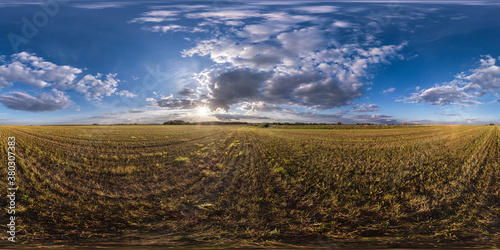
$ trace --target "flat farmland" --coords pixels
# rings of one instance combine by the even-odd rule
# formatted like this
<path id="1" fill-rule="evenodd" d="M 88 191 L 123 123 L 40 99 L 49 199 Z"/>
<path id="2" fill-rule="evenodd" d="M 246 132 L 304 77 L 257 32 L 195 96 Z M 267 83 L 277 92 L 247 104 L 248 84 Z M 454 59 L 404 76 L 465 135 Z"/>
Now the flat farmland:
<path id="1" fill-rule="evenodd" d="M 200 126 L 128 125 L 124 126 L 0 126 L 0 164 L 7 166 L 7 137 L 15 137 L 18 195 L 17 220 L 19 240 L 28 245 L 77 244 L 112 245 L 213 246 L 444 246 L 494 246 L 500 242 L 500 132 L 498 126 L 406 126 L 380 127 L 360 126 L 311 129 L 306 127 L 280 126 L 261 128 L 250 126 Z M 0 199 L 1 208 L 8 208 L 7 199 Z M 8 169 L 2 166 L 1 173 L 6 179 Z M 0 189 L 7 190 L 7 183 L 2 180 Z"/>

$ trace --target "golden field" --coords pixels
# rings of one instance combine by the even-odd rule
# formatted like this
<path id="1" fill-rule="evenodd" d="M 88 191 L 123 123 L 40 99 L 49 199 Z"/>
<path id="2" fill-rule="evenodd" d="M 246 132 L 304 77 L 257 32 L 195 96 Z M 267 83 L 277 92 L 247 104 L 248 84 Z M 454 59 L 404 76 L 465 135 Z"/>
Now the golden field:
<path id="1" fill-rule="evenodd" d="M 16 140 L 16 182 L 19 187 L 17 212 L 18 236 L 23 245 L 69 244 L 104 245 L 221 246 L 493 246 L 500 242 L 500 132 L 498 126 L 356 126 L 325 129 L 311 129 L 307 127 L 277 126 L 262 128 L 241 125 L 203 126 L 126 125 L 122 126 L 0 126 L 0 164 L 7 166 L 7 138 L 14 136 Z M 0 199 L 1 208 L 7 208 L 7 199 Z M 4 166 L 0 173 L 7 179 L 7 170 Z M 0 182 L 2 190 L 7 190 L 7 182 Z"/>

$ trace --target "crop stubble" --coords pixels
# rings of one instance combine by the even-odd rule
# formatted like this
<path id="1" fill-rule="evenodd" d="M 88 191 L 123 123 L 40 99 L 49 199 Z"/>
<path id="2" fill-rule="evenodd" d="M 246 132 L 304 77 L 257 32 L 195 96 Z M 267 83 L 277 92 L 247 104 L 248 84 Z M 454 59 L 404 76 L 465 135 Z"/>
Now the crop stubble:
<path id="1" fill-rule="evenodd" d="M 16 136 L 17 164 L 20 205 L 18 209 L 19 238 L 28 244 L 90 242 L 94 244 L 103 243 L 186 245 L 290 244 L 295 245 L 307 244 L 326 237 L 332 242 L 343 244 L 361 243 L 371 245 L 412 244 L 416 245 L 457 243 L 464 244 L 494 245 L 499 242 L 500 210 L 500 139 L 498 126 L 405 126 L 383 129 L 295 129 L 291 126 L 265 129 L 243 126 L 4 126 L 0 127 L 0 154 L 5 155 L 7 136 Z M 6 165 L 6 157 L 1 157 L 1 165 Z M 6 200 L 2 198 L 0 206 L 6 207 Z M 1 181 L 2 189 L 6 190 L 6 183 Z M 6 176 L 6 168 L 2 168 L 2 176 Z"/>

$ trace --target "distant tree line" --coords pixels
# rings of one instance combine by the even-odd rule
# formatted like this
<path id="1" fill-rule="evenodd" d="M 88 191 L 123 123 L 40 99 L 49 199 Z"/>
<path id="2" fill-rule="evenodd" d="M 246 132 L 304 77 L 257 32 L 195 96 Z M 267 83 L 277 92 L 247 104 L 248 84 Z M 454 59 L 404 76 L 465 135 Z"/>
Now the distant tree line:
<path id="1" fill-rule="evenodd" d="M 226 122 L 218 121 L 198 122 L 188 122 L 181 120 L 170 120 L 172 121 L 167 121 L 162 124 L 165 125 L 247 125 L 250 123 L 244 122 Z"/>
<path id="2" fill-rule="evenodd" d="M 256 126 L 264 127 L 268 127 L 274 125 L 278 126 L 283 125 L 303 126 L 311 125 L 313 126 L 332 125 L 344 125 L 340 122 L 334 123 L 307 123 L 297 122 L 293 123 L 287 122 L 282 123 L 280 122 L 276 122 L 272 123 L 263 123 L 253 124 Z M 367 123 L 357 123 L 357 124 L 354 125 L 363 125 L 363 126 L 370 125 L 377 125 L 379 124 Z M 407 125 L 406 123 L 404 124 L 400 124 L 403 125 Z M 349 125 L 353 125 L 355 124 L 347 124 Z M 394 126 L 394 124 L 392 124 L 390 125 Z"/>

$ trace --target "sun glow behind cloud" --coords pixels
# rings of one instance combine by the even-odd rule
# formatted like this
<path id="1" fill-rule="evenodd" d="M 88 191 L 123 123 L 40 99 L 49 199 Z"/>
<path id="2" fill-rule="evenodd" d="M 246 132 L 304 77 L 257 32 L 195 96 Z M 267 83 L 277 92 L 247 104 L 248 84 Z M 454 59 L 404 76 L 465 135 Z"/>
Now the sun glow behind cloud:
<path id="1" fill-rule="evenodd" d="M 200 117 L 201 118 L 206 118 L 210 117 L 211 113 L 209 108 L 207 107 L 199 107 L 195 109 L 195 112 L 196 116 Z"/>

